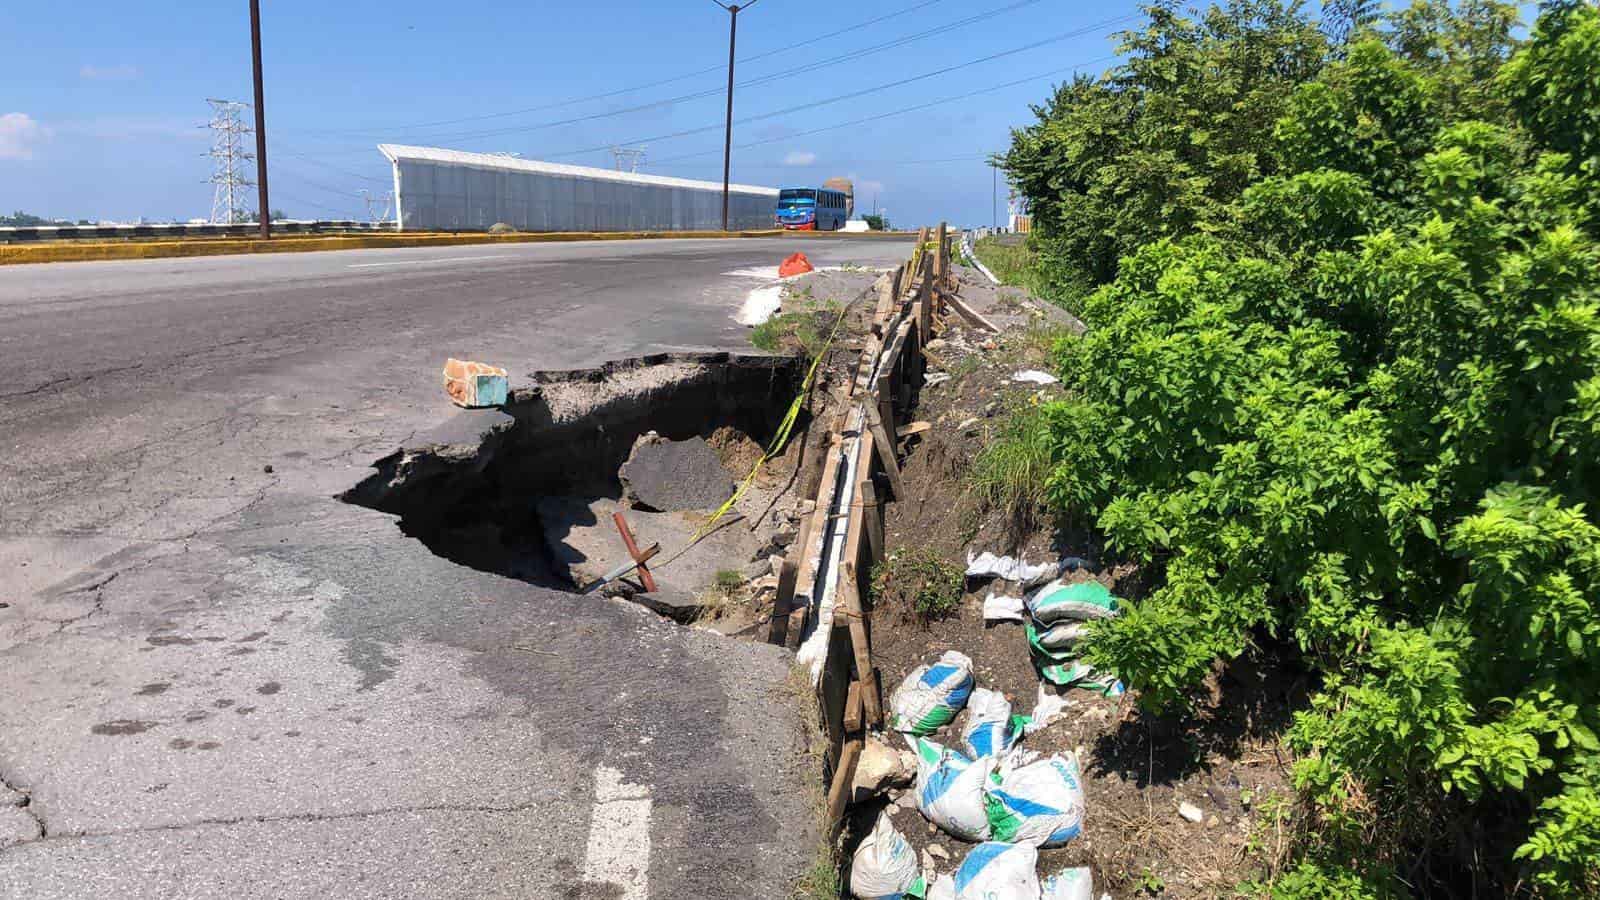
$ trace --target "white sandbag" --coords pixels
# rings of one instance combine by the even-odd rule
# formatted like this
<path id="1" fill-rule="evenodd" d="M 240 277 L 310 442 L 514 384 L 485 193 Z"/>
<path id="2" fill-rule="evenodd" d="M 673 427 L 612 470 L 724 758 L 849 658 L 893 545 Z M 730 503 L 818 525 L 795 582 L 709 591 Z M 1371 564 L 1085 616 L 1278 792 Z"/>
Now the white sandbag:
<path id="1" fill-rule="evenodd" d="M 1024 617 L 1024 601 L 1019 597 L 996 596 L 992 591 L 985 599 L 983 607 L 983 617 L 985 621 L 1022 621 Z"/>
<path id="2" fill-rule="evenodd" d="M 985 842 L 973 847 L 953 877 L 954 900 L 1038 900 L 1041 888 L 1036 874 L 1037 850 L 1031 845 L 995 842 Z"/>
<path id="3" fill-rule="evenodd" d="M 915 852 L 900 832 L 894 826 L 886 810 L 879 816 L 871 833 L 863 840 L 852 857 L 850 888 L 852 895 L 860 900 L 897 900 L 905 896 L 922 896 L 925 884 Z"/>
<path id="4" fill-rule="evenodd" d="M 960 753 L 920 737 L 916 742 L 918 769 L 916 786 L 917 808 L 928 820 L 951 835 L 969 841 L 984 841 L 990 836 L 985 790 L 996 763 L 990 756 L 970 761 Z"/>
<path id="5" fill-rule="evenodd" d="M 1045 847 L 1060 846 L 1078 835 L 1081 831 L 1085 808 L 1085 800 L 1077 761 L 1073 755 L 1055 755 L 1032 763 L 1002 770 L 1000 783 L 986 790 L 987 815 L 992 839 Z"/>
<path id="6" fill-rule="evenodd" d="M 990 552 L 986 551 L 976 556 L 968 555 L 968 564 L 965 575 L 970 578 L 999 578 L 1010 581 L 1023 582 L 1047 573 L 1053 574 L 1059 571 L 1056 563 L 1030 564 L 1009 556 L 997 556 Z"/>
<path id="7" fill-rule="evenodd" d="M 1024 734 L 1031 734 L 1047 726 L 1064 714 L 1067 706 L 1066 697 L 1047 688 L 1048 681 L 1040 681 L 1035 706 L 1024 728 Z"/>
<path id="8" fill-rule="evenodd" d="M 968 719 L 963 738 L 966 748 L 974 758 L 1001 756 L 1013 746 L 1022 736 L 1020 724 L 1013 721 L 1011 705 L 1000 692 L 979 688 L 974 690 L 968 703 Z"/>
<path id="9" fill-rule="evenodd" d="M 1052 651 L 1069 651 L 1088 634 L 1088 625 L 1082 622 L 1066 621 L 1060 621 L 1039 632 L 1037 636 L 1037 643 L 1045 649 Z"/>
<path id="10" fill-rule="evenodd" d="M 1062 621 L 1081 621 L 1115 617 L 1119 610 L 1119 601 L 1105 586 L 1093 581 L 1065 584 L 1058 578 L 1040 587 L 1025 598 L 1029 612 L 1035 621 L 1046 627 Z"/>
<path id="11" fill-rule="evenodd" d="M 1073 867 L 1064 869 L 1046 878 L 1041 885 L 1041 900 L 1094 900 L 1091 869 L 1087 867 Z"/>
<path id="12" fill-rule="evenodd" d="M 971 659 L 956 651 L 946 651 L 935 664 L 919 666 L 908 674 L 891 696 L 890 726 L 895 730 L 916 735 L 930 734 L 951 720 L 966 704 L 974 685 Z"/>
<path id="13" fill-rule="evenodd" d="M 948 874 L 937 874 L 929 885 L 926 900 L 957 900 L 954 878 Z"/>

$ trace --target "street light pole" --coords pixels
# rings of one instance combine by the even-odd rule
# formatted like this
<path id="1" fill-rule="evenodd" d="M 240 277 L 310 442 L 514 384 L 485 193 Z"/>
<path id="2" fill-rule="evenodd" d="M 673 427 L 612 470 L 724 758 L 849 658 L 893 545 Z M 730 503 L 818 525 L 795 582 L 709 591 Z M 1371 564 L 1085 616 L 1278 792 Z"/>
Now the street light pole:
<path id="1" fill-rule="evenodd" d="M 271 238 L 271 209 L 269 200 L 262 64 L 259 0 L 249 0 L 251 26 L 256 148 L 260 238 L 267 239 Z"/>
<path id="2" fill-rule="evenodd" d="M 737 22 L 737 16 L 741 9 L 747 9 L 759 0 L 753 0 L 742 7 L 737 4 L 725 4 L 718 0 L 712 1 L 730 13 L 730 28 L 727 87 L 724 161 L 721 221 L 722 231 L 729 231 L 729 192 L 731 161 L 731 133 L 733 108 L 735 53 Z"/>

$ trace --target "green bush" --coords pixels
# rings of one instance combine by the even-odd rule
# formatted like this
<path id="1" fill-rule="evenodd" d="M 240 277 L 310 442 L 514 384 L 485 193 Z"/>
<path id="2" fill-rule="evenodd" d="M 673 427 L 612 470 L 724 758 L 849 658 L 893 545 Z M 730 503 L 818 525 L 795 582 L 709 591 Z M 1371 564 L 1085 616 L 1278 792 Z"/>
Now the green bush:
<path id="1" fill-rule="evenodd" d="M 872 573 L 872 594 L 875 604 L 900 604 L 913 611 L 916 617 L 925 622 L 947 617 L 958 610 L 964 591 L 964 572 L 961 567 L 943 560 L 935 551 L 921 547 L 907 547 L 895 550 L 874 566 Z"/>
<path id="2" fill-rule="evenodd" d="M 1220 193 L 1211 179 L 1177 226 L 1134 228 L 1101 221 L 1120 258 L 1105 284 L 1081 300 L 1087 335 L 1064 343 L 1057 363 L 1071 398 L 1046 407 L 1052 504 L 1093 515 L 1110 543 L 1165 577 L 1121 618 L 1097 625 L 1086 649 L 1091 663 L 1117 671 L 1151 707 L 1183 707 L 1215 666 L 1265 640 L 1293 640 L 1321 683 L 1289 730 L 1297 782 L 1315 815 L 1302 863 L 1278 881 L 1279 896 L 1386 896 L 1401 892 L 1448 893 L 1465 881 L 1564 897 L 1600 894 L 1600 608 L 1600 241 L 1600 11 L 1574 3 L 1548 4 L 1526 43 L 1491 79 L 1469 75 L 1504 56 L 1501 4 L 1403 12 L 1382 40 L 1361 34 L 1273 102 L 1280 112 L 1240 183 Z M 1212 114 L 1183 96 L 1142 112 L 1194 137 Z M 1088 146 L 1100 133 L 1080 119 L 1051 123 L 1063 145 Z M 1101 270 L 1094 245 L 1065 242 L 1081 259 L 1064 278 Z M 1116 165 L 1148 165 L 1140 147 L 1113 149 Z M 1473 52 L 1450 50 L 1477 33 L 1487 45 Z M 1074 177 L 1070 153 L 1056 162 L 1064 184 Z M 1013 152 L 1039 137 L 1019 132 Z"/>

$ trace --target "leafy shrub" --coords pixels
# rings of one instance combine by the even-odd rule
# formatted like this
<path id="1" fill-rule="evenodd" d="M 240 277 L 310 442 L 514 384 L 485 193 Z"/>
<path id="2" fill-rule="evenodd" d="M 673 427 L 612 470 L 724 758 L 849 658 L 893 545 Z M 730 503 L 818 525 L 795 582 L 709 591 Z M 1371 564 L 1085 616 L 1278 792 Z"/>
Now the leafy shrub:
<path id="1" fill-rule="evenodd" d="M 1183 706 L 1215 665 L 1265 639 L 1292 639 L 1322 679 L 1319 691 L 1290 727 L 1297 782 L 1316 818 L 1302 861 L 1276 884 L 1280 897 L 1375 896 L 1521 883 L 1553 897 L 1600 894 L 1600 703 L 1600 470 L 1600 56 L 1600 11 L 1574 3 L 1550 4 L 1524 46 L 1492 78 L 1463 75 L 1504 55 L 1500 4 L 1465 3 L 1476 25 L 1436 3 L 1408 11 L 1383 41 L 1362 34 L 1274 103 L 1281 112 L 1238 189 L 1189 202 L 1182 227 L 1133 228 L 1102 221 L 1120 257 L 1106 283 L 1080 302 L 1089 333 L 1063 344 L 1057 364 L 1071 397 L 1044 408 L 1052 504 L 1093 514 L 1112 546 L 1157 565 L 1165 582 L 1121 617 L 1097 626 L 1086 648 L 1091 663 L 1118 671 L 1151 707 Z M 1201 109 L 1184 99 L 1144 109 L 1133 127 L 1203 131 Z M 1066 114 L 1044 128 L 1060 146 L 1082 149 L 1100 139 L 1095 123 Z M 1068 153 L 1039 163 L 1069 185 L 1082 159 Z M 1082 258 L 1065 278 L 1100 269 L 1096 245 L 1065 243 Z M 1144 148 L 1117 145 L 1112 166 L 1147 166 Z M 1034 131 L 1017 134 L 1015 151 L 1041 139 Z M 1475 33 L 1487 46 L 1456 52 Z M 1045 206 L 1079 201 L 1058 192 Z M 1474 91 L 1497 98 L 1473 108 Z"/>
<path id="2" fill-rule="evenodd" d="M 925 548 L 900 548 L 874 566 L 872 573 L 872 593 L 876 604 L 902 604 L 925 622 L 947 617 L 958 609 L 964 592 L 964 572 L 961 567 L 944 560 L 933 551 Z"/>

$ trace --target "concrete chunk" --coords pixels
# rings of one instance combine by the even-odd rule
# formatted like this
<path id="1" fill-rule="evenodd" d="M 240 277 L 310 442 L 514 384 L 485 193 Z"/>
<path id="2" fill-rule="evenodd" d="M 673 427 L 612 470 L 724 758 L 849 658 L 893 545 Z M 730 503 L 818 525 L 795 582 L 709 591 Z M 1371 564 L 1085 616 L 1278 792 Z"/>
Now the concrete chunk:
<path id="1" fill-rule="evenodd" d="M 716 508 L 729 498 L 734 490 L 733 479 L 723 467 L 717 453 L 699 436 L 681 441 L 669 441 L 652 431 L 641 436 L 636 442 L 628 459 L 620 468 L 619 475 L 626 497 L 636 505 L 657 512 L 673 512 Z"/>

